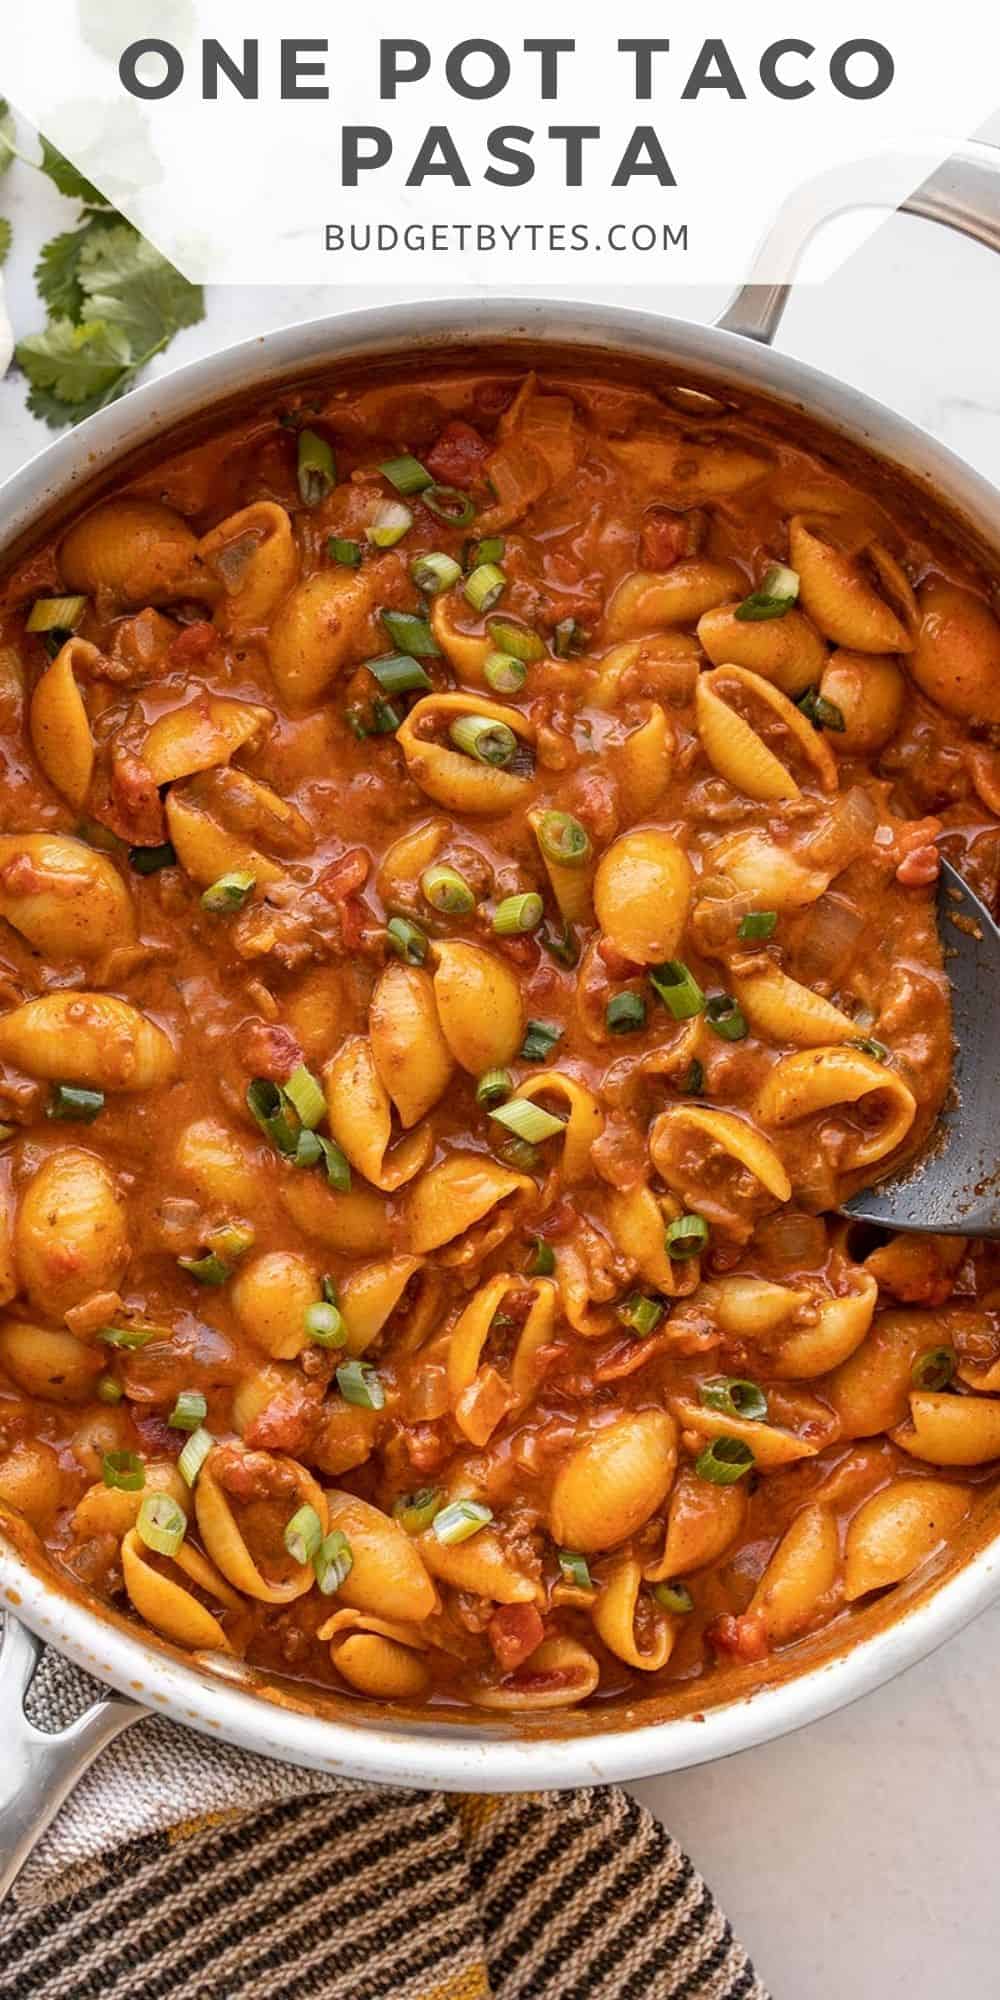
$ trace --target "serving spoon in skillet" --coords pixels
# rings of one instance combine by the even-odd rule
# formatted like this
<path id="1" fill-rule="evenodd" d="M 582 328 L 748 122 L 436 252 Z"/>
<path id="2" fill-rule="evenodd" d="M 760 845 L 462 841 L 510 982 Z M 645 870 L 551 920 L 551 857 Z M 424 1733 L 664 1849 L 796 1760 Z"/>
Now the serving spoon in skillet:
<path id="1" fill-rule="evenodd" d="M 942 858 L 938 892 L 939 926 L 951 986 L 952 1030 L 955 1049 L 952 1090 L 925 1153 L 896 1179 L 852 1197 L 839 1211 L 851 1219 L 903 1232 L 959 1234 L 971 1237 L 1000 1237 L 1000 928 L 954 868 Z"/>

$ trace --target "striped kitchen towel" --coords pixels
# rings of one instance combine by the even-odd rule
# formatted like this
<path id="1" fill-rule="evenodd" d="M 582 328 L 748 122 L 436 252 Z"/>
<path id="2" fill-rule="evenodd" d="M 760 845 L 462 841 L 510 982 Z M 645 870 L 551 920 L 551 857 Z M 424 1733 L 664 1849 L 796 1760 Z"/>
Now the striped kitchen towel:
<path id="1" fill-rule="evenodd" d="M 154 1717 L 127 1729 L 86 1774 L 32 1857 L 0 1912 L 0 2000 L 262 2000 L 491 2000 L 769 2000 L 728 1922 L 685 1854 L 652 1816 L 618 1787 L 500 1797 L 458 1798 L 349 1784 L 247 1755 Z M 94 1686 L 58 1656 L 45 1653 L 26 1705 L 38 1728 L 62 1727 L 93 1699 Z"/>

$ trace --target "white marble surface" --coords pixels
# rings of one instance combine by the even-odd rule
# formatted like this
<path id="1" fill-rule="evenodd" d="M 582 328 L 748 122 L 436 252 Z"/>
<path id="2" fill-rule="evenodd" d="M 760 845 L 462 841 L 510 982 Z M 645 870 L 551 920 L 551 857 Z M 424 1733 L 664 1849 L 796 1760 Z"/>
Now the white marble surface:
<path id="1" fill-rule="evenodd" d="M 995 1865 L 1000 1784 L 1000 1738 L 996 1726 L 996 1664 L 1000 1659 L 1000 1605 L 947 1648 L 865 1702 L 792 1737 L 721 1763 L 639 1785 L 636 1792 L 664 1818 L 712 1883 L 778 2000 L 928 2000 L 952 1991 L 983 1997 L 998 1992 Z M 802 288 L 789 309 L 780 345 L 857 385 L 923 423 L 1000 484 L 999 263 L 986 251 L 923 223 L 896 217 L 822 289 Z M 288 292 L 263 288 L 209 294 L 207 321 L 176 340 L 167 360 L 172 365 L 251 333 L 362 302 L 360 296 L 322 287 Z M 0 187 L 0 210 L 15 218 L 15 248 L 8 269 L 8 298 L 16 333 L 26 333 L 39 319 L 29 274 L 39 243 L 73 212 L 18 167 Z M 45 443 L 47 433 L 25 413 L 23 381 L 11 374 L 0 386 L 0 474 L 7 474 Z M 678 289 L 660 293 L 635 289 L 636 303 L 705 319 L 722 302 Z"/>

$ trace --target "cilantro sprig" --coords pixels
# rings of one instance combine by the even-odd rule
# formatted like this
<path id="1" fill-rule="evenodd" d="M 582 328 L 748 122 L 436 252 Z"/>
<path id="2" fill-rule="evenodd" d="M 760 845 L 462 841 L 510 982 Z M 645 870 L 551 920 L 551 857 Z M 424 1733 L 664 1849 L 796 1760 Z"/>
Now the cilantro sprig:
<path id="1" fill-rule="evenodd" d="M 44 245 L 33 275 L 48 316 L 45 328 L 18 341 L 15 358 L 30 383 L 29 408 L 54 429 L 76 422 L 123 396 L 149 361 L 166 348 L 177 332 L 205 317 L 202 287 L 192 284 L 108 202 L 95 186 L 43 136 L 41 160 L 30 160 L 17 148 L 15 127 L 7 104 L 0 99 L 0 176 L 16 157 L 45 174 L 65 196 L 82 204 L 76 227 L 63 232 Z M 10 247 L 10 224 L 0 217 L 0 263 Z"/>

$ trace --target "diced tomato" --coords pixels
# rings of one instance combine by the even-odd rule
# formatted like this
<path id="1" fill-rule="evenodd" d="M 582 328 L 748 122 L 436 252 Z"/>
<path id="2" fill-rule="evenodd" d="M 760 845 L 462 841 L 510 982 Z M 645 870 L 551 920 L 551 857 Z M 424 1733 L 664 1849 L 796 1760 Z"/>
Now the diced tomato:
<path id="1" fill-rule="evenodd" d="M 666 570 L 679 560 L 697 552 L 704 535 L 705 517 L 694 511 L 684 514 L 677 514 L 664 507 L 655 507 L 648 510 L 643 520 L 640 538 L 640 561 L 643 567 L 655 571 Z"/>
<path id="2" fill-rule="evenodd" d="M 165 1417 L 157 1412 L 146 1412 L 132 1405 L 131 1410 L 132 1421 L 146 1450 L 152 1455 L 159 1456 L 166 1454 L 173 1458 L 177 1457 L 185 1441 L 184 1435 L 176 1428 L 171 1428 Z"/>
<path id="3" fill-rule="evenodd" d="M 540 956 L 540 947 L 533 937 L 527 936 L 504 937 L 497 940 L 497 947 L 511 962 L 527 970 L 537 968 Z"/>
<path id="4" fill-rule="evenodd" d="M 246 1025 L 241 1038 L 242 1065 L 252 1074 L 279 1083 L 284 1082 L 303 1061 L 302 1051 L 292 1032 L 283 1026 L 254 1021 Z"/>
<path id="5" fill-rule="evenodd" d="M 940 853 L 935 845 L 924 845 L 912 849 L 899 864 L 896 870 L 896 879 L 904 886 L 926 887 L 937 881 L 940 871 Z"/>
<path id="6" fill-rule="evenodd" d="M 316 886 L 320 893 L 333 902 L 341 901 L 353 895 L 363 887 L 368 877 L 371 864 L 369 855 L 363 848 L 350 848 L 324 870 L 317 880 Z"/>
<path id="7" fill-rule="evenodd" d="M 513 1674 L 541 1643 L 544 1636 L 544 1625 L 537 1608 L 530 1604 L 513 1604 L 499 1607 L 488 1622 L 487 1633 L 492 1650 L 504 1674 Z"/>
<path id="8" fill-rule="evenodd" d="M 318 1419 L 315 1403 L 297 1384 L 293 1384 L 269 1402 L 249 1424 L 244 1434 L 245 1442 L 252 1447 L 299 1455 L 309 1444 Z"/>
<path id="9" fill-rule="evenodd" d="M 713 1621 L 706 1631 L 706 1636 L 716 1653 L 726 1654 L 741 1662 L 753 1662 L 767 1658 L 769 1647 L 762 1613 L 745 1613 L 739 1616 L 724 1614 Z"/>
<path id="10" fill-rule="evenodd" d="M 621 953 L 609 938 L 603 936 L 597 944 L 597 952 L 612 978 L 624 980 L 634 976 L 638 968 L 634 962 Z"/>
<path id="11" fill-rule="evenodd" d="M 423 462 L 438 482 L 466 490 L 480 481 L 485 463 L 493 448 L 474 427 L 461 420 L 453 420 L 447 424 Z"/>
<path id="12" fill-rule="evenodd" d="M 199 621 L 184 628 L 172 642 L 170 648 L 170 662 L 172 666 L 183 666 L 192 665 L 203 660 L 217 642 L 218 634 L 214 626 L 209 621 Z"/>
<path id="13" fill-rule="evenodd" d="M 348 953 L 357 951 L 362 945 L 367 927 L 374 921 L 372 912 L 362 899 L 356 896 L 347 896 L 338 903 L 342 947 Z"/>

